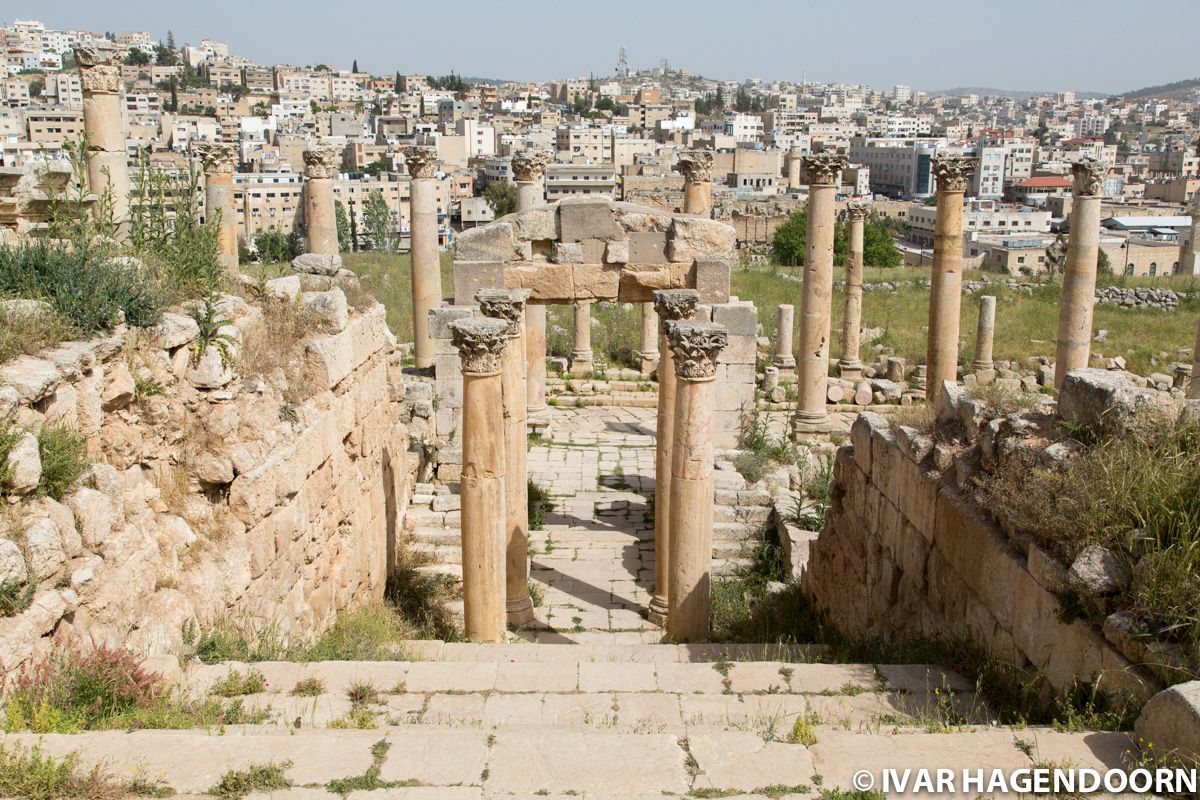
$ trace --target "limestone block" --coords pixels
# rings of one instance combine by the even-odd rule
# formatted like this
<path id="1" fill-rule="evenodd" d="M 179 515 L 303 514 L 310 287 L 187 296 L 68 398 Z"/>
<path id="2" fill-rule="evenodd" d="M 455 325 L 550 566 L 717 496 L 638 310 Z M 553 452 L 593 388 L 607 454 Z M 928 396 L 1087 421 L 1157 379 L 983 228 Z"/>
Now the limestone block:
<path id="1" fill-rule="evenodd" d="M 125 362 L 121 361 L 112 366 L 108 372 L 106 384 L 101 397 L 101 407 L 106 412 L 111 412 L 128 406 L 133 400 L 136 394 L 136 387 L 134 378 Z"/>
<path id="2" fill-rule="evenodd" d="M 902 454 L 897 460 L 900 470 L 900 489 L 898 505 L 904 515 L 914 527 L 918 529 L 928 539 L 932 539 L 935 522 L 935 514 L 938 486 L 935 480 L 925 474 L 918 464 Z"/>
<path id="3" fill-rule="evenodd" d="M 575 297 L 573 265 L 549 263 L 510 265 L 504 269 L 502 280 L 505 287 L 512 289 L 527 289 L 531 291 L 530 299 L 548 302 L 555 301 L 563 302 Z"/>
<path id="4" fill-rule="evenodd" d="M 341 288 L 335 287 L 326 291 L 310 292 L 304 292 L 301 296 L 301 305 L 327 322 L 334 331 L 341 331 L 345 329 L 349 318 L 349 307 L 345 294 Z"/>
<path id="5" fill-rule="evenodd" d="M 0 416 L 8 416 L 13 413 L 20 403 L 20 397 L 15 389 L 10 386 L 0 386 Z"/>
<path id="6" fill-rule="evenodd" d="M 373 355 L 388 346 L 388 332 L 384 316 L 385 309 L 380 305 L 369 309 L 360 316 L 351 320 L 344 331 L 311 341 L 307 346 L 306 356 L 326 388 L 333 388 Z"/>
<path id="7" fill-rule="evenodd" d="M 733 227 L 719 221 L 696 217 L 681 217 L 673 219 L 667 250 L 668 258 L 674 262 L 692 262 L 698 260 L 710 259 L 732 261 L 735 253 L 736 236 Z"/>
<path id="8" fill-rule="evenodd" d="M 75 515 L 84 544 L 89 550 L 99 550 L 112 531 L 115 519 L 115 510 L 111 499 L 104 493 L 95 489 L 84 487 L 67 496 L 66 503 Z"/>
<path id="9" fill-rule="evenodd" d="M 750 302 L 725 302 L 713 305 L 712 316 L 714 323 L 722 325 L 726 327 L 730 336 L 742 336 L 756 339 L 758 322 L 756 307 Z"/>
<path id="10" fill-rule="evenodd" d="M 1173 416 L 1177 411 L 1174 398 L 1169 394 L 1137 387 L 1128 376 L 1115 372 L 1088 368 L 1073 370 L 1066 375 L 1058 399 L 1058 414 L 1061 419 L 1088 426 L 1103 432 L 1118 432 L 1128 427 L 1137 416 Z"/>
<path id="11" fill-rule="evenodd" d="M 737 365 L 755 365 L 758 351 L 756 339 L 752 336 L 736 335 L 730 335 L 728 346 L 719 354 L 718 363 Z"/>
<path id="12" fill-rule="evenodd" d="M 327 254 L 305 253 L 291 260 L 291 266 L 294 272 L 326 276 L 335 276 L 342 267 L 342 260 L 339 254 Z"/>
<path id="13" fill-rule="evenodd" d="M 555 240 L 559 238 L 557 210 L 555 206 L 543 206 L 520 212 L 508 218 L 513 226 L 517 239 L 527 241 L 536 241 Z"/>
<path id="14" fill-rule="evenodd" d="M 25 525 L 25 537 L 30 569 L 34 577 L 39 581 L 45 581 L 57 574 L 67 560 L 62 543 L 62 537 L 56 523 L 44 516 L 27 521 Z"/>
<path id="15" fill-rule="evenodd" d="M 582 254 L 582 263 L 589 264 L 597 264 L 606 262 L 605 256 L 607 248 L 607 241 L 598 239 L 588 239 L 577 243 L 581 246 Z"/>
<path id="16" fill-rule="evenodd" d="M 28 577 L 28 571 L 22 551 L 15 542 L 7 539 L 0 539 L 0 584 L 8 582 L 14 582 L 19 585 L 25 583 Z"/>
<path id="17" fill-rule="evenodd" d="M 289 275 L 271 279 L 266 281 L 265 286 L 267 292 L 270 296 L 290 301 L 294 300 L 302 291 L 301 279 L 299 275 Z"/>
<path id="18" fill-rule="evenodd" d="M 444 306 L 429 310 L 429 328 L 430 336 L 435 339 L 449 341 L 451 337 L 449 323 L 457 319 L 469 318 L 476 313 L 476 309 L 470 305 L 457 304 L 453 306 Z"/>
<path id="19" fill-rule="evenodd" d="M 628 240 L 612 240 L 607 242 L 604 258 L 606 263 L 615 264 L 625 264 L 629 262 L 630 258 L 630 244 Z"/>
<path id="20" fill-rule="evenodd" d="M 252 525 L 265 516 L 276 503 L 275 475 L 271 469 L 264 468 L 257 471 L 239 476 L 231 484 L 229 495 L 229 506 L 232 513 L 242 522 L 247 525 Z"/>
<path id="21" fill-rule="evenodd" d="M 668 239 L 665 228 L 661 231 L 633 231 L 628 234 L 629 250 L 629 263 L 636 264 L 652 264 L 667 263 L 668 259 L 666 253 Z"/>
<path id="22" fill-rule="evenodd" d="M 555 244 L 553 255 L 553 262 L 559 264 L 575 264 L 582 263 L 584 259 L 583 246 L 580 242 L 559 242 Z"/>
<path id="23" fill-rule="evenodd" d="M 5 489 L 14 494 L 26 494 L 36 489 L 40 480 L 42 471 L 38 442 L 35 435 L 30 432 L 25 432 L 17 440 L 8 454 L 6 461 L 6 466 L 9 476 Z"/>
<path id="24" fill-rule="evenodd" d="M 1063 594 L 1068 589 L 1066 568 L 1037 544 L 1030 542 L 1028 546 L 1026 567 L 1032 578 L 1044 588 L 1056 594 Z"/>
<path id="25" fill-rule="evenodd" d="M 503 262 L 520 259 L 513 224 L 507 221 L 499 221 L 494 223 L 466 230 L 459 235 L 456 241 L 456 258 L 464 261 Z"/>
<path id="26" fill-rule="evenodd" d="M 612 202 L 609 198 L 589 197 L 566 198 L 558 203 L 559 215 L 560 237 L 562 242 L 578 242 L 588 239 L 610 240 L 626 238 L 624 231 L 617 221 L 612 208 Z"/>
<path id="27" fill-rule="evenodd" d="M 878 487 L 885 497 L 894 504 L 899 505 L 899 495 L 898 460 L 902 457 L 897 448 L 894 435 L 886 424 L 882 426 L 873 426 L 871 432 L 871 450 L 872 464 L 870 473 L 872 482 Z"/>
<path id="28" fill-rule="evenodd" d="M 1193 766 L 1200 761 L 1200 680 L 1178 684 L 1153 696 L 1143 709 L 1135 725 L 1135 730 L 1139 739 L 1153 744 L 1155 753 L 1173 754 L 1173 762 Z"/>
<path id="29" fill-rule="evenodd" d="M 208 345 L 188 373 L 188 378 L 194 387 L 205 389 L 219 389 L 228 384 L 234 377 L 233 371 L 226 363 L 219 349 L 214 345 Z"/>
<path id="30" fill-rule="evenodd" d="M 621 202 L 613 201 L 612 208 L 616 219 L 623 229 L 630 232 L 666 232 L 671 228 L 672 215 L 657 209 L 628 202 Z"/>
<path id="31" fill-rule="evenodd" d="M 857 416 L 851 426 L 850 439 L 853 446 L 854 462 L 863 473 L 870 475 L 872 471 L 872 443 L 874 430 L 885 431 L 889 428 L 887 420 L 880 415 L 872 412 L 863 412 Z"/>
<path id="32" fill-rule="evenodd" d="M 1024 557 L 1013 548 L 1007 537 L 981 515 L 978 509 L 951 489 L 943 487 L 938 494 L 934 531 L 934 545 L 944 554 L 952 569 L 978 597 L 996 619 L 1008 621 L 1014 619 L 1017 585 L 1023 582 L 1035 585 L 1024 568 Z"/>
<path id="33" fill-rule="evenodd" d="M 47 423 L 56 423 L 74 429 L 79 429 L 78 410 L 79 392 L 75 385 L 65 383 L 60 385 L 46 403 L 44 414 Z"/>
<path id="34" fill-rule="evenodd" d="M 22 400 L 29 403 L 38 401 L 49 395 L 57 386 L 62 377 L 56 365 L 44 359 L 27 356 L 19 356 L 0 366 L 0 385 L 8 385 L 15 389 Z"/>
<path id="35" fill-rule="evenodd" d="M 1067 575 L 1068 584 L 1087 595 L 1097 597 L 1115 594 L 1126 588 L 1132 579 L 1132 572 L 1129 566 L 1114 552 L 1100 545 L 1092 544 L 1083 549 L 1072 563 Z"/>
<path id="36" fill-rule="evenodd" d="M 599 300 L 617 298 L 621 274 L 621 265 L 590 263 L 571 266 L 573 284 L 576 298 L 581 299 L 593 298 Z"/>
<path id="37" fill-rule="evenodd" d="M 152 330 L 153 339 L 157 347 L 166 350 L 173 350 L 188 344 L 195 340 L 199 334 L 198 324 L 192 316 L 185 314 L 167 312 L 163 314 L 159 322 Z M 292 275 L 298 287 L 299 279 Z"/>

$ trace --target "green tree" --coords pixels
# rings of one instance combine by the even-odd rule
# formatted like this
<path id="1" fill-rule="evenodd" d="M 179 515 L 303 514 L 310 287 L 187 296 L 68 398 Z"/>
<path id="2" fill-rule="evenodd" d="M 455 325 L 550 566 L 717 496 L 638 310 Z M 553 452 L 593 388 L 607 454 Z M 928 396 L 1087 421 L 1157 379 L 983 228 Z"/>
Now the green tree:
<path id="1" fill-rule="evenodd" d="M 499 180 L 491 183 L 484 189 L 483 196 L 491 207 L 496 217 L 498 218 L 514 212 L 517 204 L 517 194 L 515 185 L 506 180 Z"/>
<path id="2" fill-rule="evenodd" d="M 124 60 L 125 65 L 138 66 L 142 66 L 150 64 L 150 56 L 145 52 L 138 48 L 131 48 L 128 52 Z"/>
<path id="3" fill-rule="evenodd" d="M 1106 252 L 1102 250 L 1098 251 L 1097 269 L 1099 274 L 1108 275 L 1112 275 L 1113 271 L 1110 259 Z"/>
<path id="4" fill-rule="evenodd" d="M 803 263 L 806 244 L 807 210 L 794 213 L 782 224 L 777 228 L 772 241 L 772 250 L 775 261 L 781 265 L 790 266 L 799 266 Z"/>
<path id="5" fill-rule="evenodd" d="M 359 71 L 358 64 L 356 59 L 354 59 L 352 63 L 352 73 L 353 73 L 357 74 Z"/>
<path id="6" fill-rule="evenodd" d="M 344 252 L 350 250 L 350 226 L 349 219 L 344 204 L 339 200 L 335 200 L 335 221 L 339 247 L 339 251 Z"/>
<path id="7" fill-rule="evenodd" d="M 169 44 L 158 43 L 155 47 L 155 63 L 160 66 L 174 66 L 178 64 L 178 55 L 174 47 Z"/>
<path id="8" fill-rule="evenodd" d="M 369 194 L 364 206 L 364 221 L 372 250 L 389 251 L 394 249 L 395 237 L 391 211 L 382 193 L 377 190 Z"/>
<path id="9" fill-rule="evenodd" d="M 806 244 L 807 210 L 793 213 L 776 231 L 772 245 L 773 255 L 777 263 L 787 266 L 799 266 L 803 264 Z M 863 240 L 865 266 L 896 267 L 902 265 L 903 257 L 890 234 L 888 223 L 870 217 L 865 221 Z M 836 265 L 844 267 L 848 250 L 849 224 L 841 221 L 835 228 L 834 255 Z"/>

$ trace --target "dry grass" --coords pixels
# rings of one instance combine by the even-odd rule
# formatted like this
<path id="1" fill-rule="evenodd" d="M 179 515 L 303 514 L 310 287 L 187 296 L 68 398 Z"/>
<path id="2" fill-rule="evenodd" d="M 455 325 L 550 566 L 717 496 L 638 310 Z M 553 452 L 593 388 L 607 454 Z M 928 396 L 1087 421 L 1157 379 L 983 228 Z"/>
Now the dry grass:
<path id="1" fill-rule="evenodd" d="M 361 289 L 367 292 L 387 308 L 387 323 L 400 342 L 414 342 L 413 333 L 411 274 L 411 262 L 408 255 L 368 251 L 356 253 L 342 253 L 344 267 L 360 275 Z M 453 297 L 453 252 L 441 253 L 442 293 L 444 297 Z"/>
<path id="2" fill-rule="evenodd" d="M 320 383 L 304 357 L 307 341 L 329 329 L 327 323 L 317 314 L 290 300 L 268 298 L 263 301 L 263 319 L 257 335 L 247 336 L 239 356 L 239 373 L 247 376 L 258 377 L 282 387 L 285 401 L 297 405 L 320 391 Z"/>
<path id="3" fill-rule="evenodd" d="M 0 306 L 0 363 L 20 355 L 32 355 L 42 350 L 78 336 L 77 330 L 61 315 L 48 311 L 37 313 L 25 313 L 9 311 Z"/>

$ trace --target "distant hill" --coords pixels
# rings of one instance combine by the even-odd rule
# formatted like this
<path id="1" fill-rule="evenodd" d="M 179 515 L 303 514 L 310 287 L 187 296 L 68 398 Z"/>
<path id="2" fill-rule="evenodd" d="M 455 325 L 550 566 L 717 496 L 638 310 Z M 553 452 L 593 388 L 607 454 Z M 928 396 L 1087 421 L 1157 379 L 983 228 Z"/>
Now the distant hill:
<path id="1" fill-rule="evenodd" d="M 1200 78 L 1194 78 L 1166 84 L 1147 87 L 1133 91 L 1124 93 L 1120 96 L 1126 99 L 1157 98 L 1176 98 L 1184 96 L 1195 90 L 1200 88 Z"/>
<path id="2" fill-rule="evenodd" d="M 928 92 L 932 96 L 962 96 L 974 94 L 984 96 L 996 96 L 1009 97 L 1021 101 L 1037 96 L 1052 94 L 1056 91 L 1046 90 L 1004 90 L 986 87 L 957 87 L 955 88 Z M 1077 92 L 1076 97 L 1082 99 L 1102 99 L 1110 95 L 1094 92 Z"/>

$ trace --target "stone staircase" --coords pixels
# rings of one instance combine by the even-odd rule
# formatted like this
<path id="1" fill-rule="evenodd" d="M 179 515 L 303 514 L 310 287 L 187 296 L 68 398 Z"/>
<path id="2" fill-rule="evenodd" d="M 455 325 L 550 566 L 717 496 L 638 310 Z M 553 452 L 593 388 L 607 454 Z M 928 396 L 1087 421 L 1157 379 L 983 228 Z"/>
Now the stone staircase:
<path id="1" fill-rule="evenodd" d="M 1046 729 L 1013 730 L 989 724 L 987 711 L 962 677 L 933 666 L 810 663 L 820 650 L 762 645 L 467 644 L 425 641 L 405 643 L 403 661 L 192 665 L 183 676 L 184 686 L 199 697 L 233 671 L 259 670 L 266 680 L 267 691 L 238 698 L 246 709 L 266 712 L 265 722 L 206 731 L 103 732 L 74 735 L 8 735 L 6 744 L 35 745 L 55 756 L 77 753 L 80 765 L 103 762 L 112 775 L 144 777 L 192 798 L 214 787 L 227 771 L 279 763 L 293 788 L 248 795 L 257 800 L 444 798 L 515 798 L 583 796 L 597 800 L 664 797 L 816 798 L 833 789 L 851 790 L 854 772 L 892 767 L 1030 767 L 1029 746 L 1040 761 L 1103 768 L 1120 764 L 1129 739 L 1122 733 L 1065 734 Z"/>

